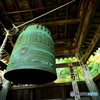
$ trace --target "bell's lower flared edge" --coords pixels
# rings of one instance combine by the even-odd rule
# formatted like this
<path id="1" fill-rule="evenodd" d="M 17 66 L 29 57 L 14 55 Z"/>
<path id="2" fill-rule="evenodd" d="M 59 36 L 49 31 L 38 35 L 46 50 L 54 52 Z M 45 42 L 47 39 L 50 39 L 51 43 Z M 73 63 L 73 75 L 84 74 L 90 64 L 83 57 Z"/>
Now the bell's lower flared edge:
<path id="1" fill-rule="evenodd" d="M 26 69 L 16 69 L 8 71 L 4 74 L 4 77 L 8 80 L 15 83 L 24 84 L 42 84 L 52 82 L 57 79 L 56 73 L 54 73 L 54 72 L 49 70 L 49 72 L 47 68 L 47 70 L 37 69 L 28 68 Z"/>

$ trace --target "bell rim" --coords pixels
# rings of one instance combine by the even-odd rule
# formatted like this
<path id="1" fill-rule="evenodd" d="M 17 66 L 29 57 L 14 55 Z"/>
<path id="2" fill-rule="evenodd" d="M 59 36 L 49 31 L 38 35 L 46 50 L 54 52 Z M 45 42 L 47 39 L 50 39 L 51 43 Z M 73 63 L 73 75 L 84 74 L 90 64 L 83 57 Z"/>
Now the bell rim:
<path id="1" fill-rule="evenodd" d="M 18 69 L 13 69 L 8 71 L 8 70 L 5 72 L 4 77 L 8 80 L 15 83 L 26 84 L 43 84 L 52 82 L 57 79 L 57 77 L 56 72 L 48 70 L 38 69 L 34 68 L 36 69 L 31 68 L 27 68 L 21 69 L 22 68 Z M 38 73 L 42 74 L 38 77 L 37 75 L 37 78 L 40 78 L 40 80 L 36 79 L 34 76 L 36 73 Z M 25 74 L 28 74 L 26 73 L 30 73 L 30 74 L 26 76 Z M 18 79 L 16 80 L 14 80 L 14 77 L 15 75 L 15 79 Z M 27 77 L 25 80 L 24 76 Z M 22 76 L 21 78 L 21 74 L 22 72 Z M 32 78 L 33 80 L 35 78 L 35 79 L 33 82 Z M 19 75 L 17 75 L 18 72 Z M 48 78 L 49 76 L 49 80 Z M 33 78 L 32 77 L 33 75 Z"/>

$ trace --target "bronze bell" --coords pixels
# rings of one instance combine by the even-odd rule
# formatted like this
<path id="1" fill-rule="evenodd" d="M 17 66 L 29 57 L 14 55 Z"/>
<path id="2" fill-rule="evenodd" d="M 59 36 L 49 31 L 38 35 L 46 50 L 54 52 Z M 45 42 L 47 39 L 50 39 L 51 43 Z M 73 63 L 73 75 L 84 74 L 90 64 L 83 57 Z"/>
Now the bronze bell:
<path id="1" fill-rule="evenodd" d="M 37 24 L 32 24 L 34 25 L 29 25 L 22 30 L 21 33 L 18 38 L 16 42 L 13 50 L 8 64 L 6 74 L 5 72 L 4 76 L 6 79 L 15 83 L 28 84 L 41 84 L 50 82 L 54 81 L 57 77 L 56 75 L 55 58 L 54 46 L 52 38 L 50 35 L 51 35 L 51 32 L 44 26 Z"/>

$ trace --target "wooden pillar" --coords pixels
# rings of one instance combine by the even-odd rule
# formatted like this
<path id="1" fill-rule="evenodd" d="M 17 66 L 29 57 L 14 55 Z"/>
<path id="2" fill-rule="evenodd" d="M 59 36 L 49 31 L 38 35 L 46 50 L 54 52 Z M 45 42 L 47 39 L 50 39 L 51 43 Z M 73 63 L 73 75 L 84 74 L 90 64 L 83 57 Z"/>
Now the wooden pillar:
<path id="1" fill-rule="evenodd" d="M 76 68 L 76 72 L 78 77 L 79 82 L 80 81 L 80 77 L 79 76 L 77 67 L 74 68 Z"/>
<path id="2" fill-rule="evenodd" d="M 4 78 L 2 86 L 2 90 L 0 92 L 0 100 L 6 100 L 7 94 L 9 89 L 11 85 L 11 83 L 5 79 Z"/>
<path id="3" fill-rule="evenodd" d="M 62 96 L 62 100 L 65 100 L 66 99 L 65 96 L 64 86 L 61 86 L 61 90 Z"/>
<path id="4" fill-rule="evenodd" d="M 33 89 L 31 89 L 30 92 L 30 100 L 34 100 L 33 97 Z"/>
<path id="5" fill-rule="evenodd" d="M 98 96 L 93 96 L 91 95 L 92 100 L 99 100 L 100 98 L 100 92 L 98 88 L 94 82 L 91 74 L 87 65 L 83 63 L 79 54 L 77 50 L 76 52 L 76 56 L 78 60 L 82 71 L 85 79 L 85 81 L 89 91 L 89 92 L 93 93 L 91 92 L 97 92 L 98 94 Z"/>
<path id="6" fill-rule="evenodd" d="M 79 93 L 79 91 L 77 83 L 75 77 L 73 68 L 73 64 L 71 63 L 68 64 L 69 68 L 71 77 L 72 83 L 73 91 L 75 95 L 75 100 L 81 100 Z"/>

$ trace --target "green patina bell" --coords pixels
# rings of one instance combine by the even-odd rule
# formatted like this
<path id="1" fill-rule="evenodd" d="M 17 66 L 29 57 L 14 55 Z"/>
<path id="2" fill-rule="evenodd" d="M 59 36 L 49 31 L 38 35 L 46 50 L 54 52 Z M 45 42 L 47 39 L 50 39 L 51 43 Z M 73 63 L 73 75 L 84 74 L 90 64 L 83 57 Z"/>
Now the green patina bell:
<path id="1" fill-rule="evenodd" d="M 41 84 L 50 82 L 54 81 L 57 77 L 56 74 L 55 61 L 55 57 L 54 46 L 53 41 L 50 35 L 51 35 L 51 32 L 44 26 L 37 24 L 33 24 L 35 25 L 29 25 L 22 30 L 21 33 L 18 38 L 15 45 L 13 50 L 8 64 L 6 73 L 4 75 L 5 78 L 10 81 L 17 83 L 28 84 L 28 83 L 35 84 Z"/>

